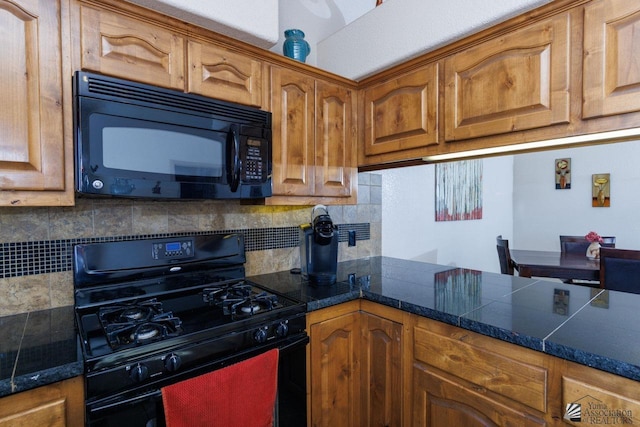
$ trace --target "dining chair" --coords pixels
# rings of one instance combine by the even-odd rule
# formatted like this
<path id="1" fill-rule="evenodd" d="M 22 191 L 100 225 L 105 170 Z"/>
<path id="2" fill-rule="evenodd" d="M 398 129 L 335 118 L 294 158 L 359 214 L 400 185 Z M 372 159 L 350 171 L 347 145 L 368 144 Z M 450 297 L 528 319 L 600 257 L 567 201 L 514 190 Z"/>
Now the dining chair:
<path id="1" fill-rule="evenodd" d="M 498 235 L 496 239 L 497 246 L 497 250 L 499 258 L 501 273 L 502 274 L 514 275 L 514 264 L 511 258 L 508 240 L 502 238 L 502 235 Z"/>
<path id="2" fill-rule="evenodd" d="M 640 251 L 636 250 L 620 249 L 602 247 L 600 250 L 600 287 L 606 289 L 640 294 Z"/>
<path id="3" fill-rule="evenodd" d="M 559 235 L 561 252 L 566 253 L 578 253 L 585 254 L 590 242 L 583 236 Z M 616 238 L 615 236 L 602 236 L 603 242 L 601 243 L 601 247 L 610 247 L 615 248 Z"/>

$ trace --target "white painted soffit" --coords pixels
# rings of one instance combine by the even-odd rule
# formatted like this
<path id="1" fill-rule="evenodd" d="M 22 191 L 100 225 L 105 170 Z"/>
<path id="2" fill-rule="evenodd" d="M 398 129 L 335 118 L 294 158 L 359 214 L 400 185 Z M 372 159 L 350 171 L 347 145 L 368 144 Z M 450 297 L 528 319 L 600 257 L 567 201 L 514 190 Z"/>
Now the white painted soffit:
<path id="1" fill-rule="evenodd" d="M 132 3 L 148 8 L 184 21 L 248 43 L 262 48 L 268 49 L 277 43 L 279 36 L 279 19 L 278 0 L 140 0 L 126 0 Z"/>
<path id="2" fill-rule="evenodd" d="M 553 0 L 386 0 L 382 4 L 317 44 L 317 63 L 318 67 L 355 80 L 360 80 L 377 72 L 424 53 L 431 51 L 549 2 Z"/>

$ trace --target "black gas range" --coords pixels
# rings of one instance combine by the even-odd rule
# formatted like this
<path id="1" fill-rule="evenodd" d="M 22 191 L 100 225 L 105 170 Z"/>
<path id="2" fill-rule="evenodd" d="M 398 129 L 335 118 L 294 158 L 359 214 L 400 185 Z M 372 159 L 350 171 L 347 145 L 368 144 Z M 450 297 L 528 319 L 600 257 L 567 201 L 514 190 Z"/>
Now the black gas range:
<path id="1" fill-rule="evenodd" d="M 111 242 L 77 245 L 74 250 L 74 274 L 76 318 L 85 362 L 87 426 L 138 425 L 147 427 L 163 425 L 161 388 L 243 360 L 273 348 L 279 348 L 282 355 L 304 348 L 308 340 L 305 328 L 306 304 L 246 280 L 244 268 L 245 256 L 243 235 L 229 234 Z"/>

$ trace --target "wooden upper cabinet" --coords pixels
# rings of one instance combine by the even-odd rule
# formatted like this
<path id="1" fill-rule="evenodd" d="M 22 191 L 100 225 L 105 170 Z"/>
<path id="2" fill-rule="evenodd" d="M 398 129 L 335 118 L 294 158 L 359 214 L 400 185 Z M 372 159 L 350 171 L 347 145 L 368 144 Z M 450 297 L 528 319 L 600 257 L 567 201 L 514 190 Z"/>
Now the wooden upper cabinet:
<path id="1" fill-rule="evenodd" d="M 286 203 L 301 204 L 313 204 L 323 197 L 322 203 L 330 203 L 333 197 L 338 200 L 352 196 L 357 182 L 355 114 L 352 90 L 341 86 L 313 78 L 289 69 L 273 67 L 271 73 L 273 128 L 273 196 L 293 196 L 299 199 L 288 199 Z"/>
<path id="2" fill-rule="evenodd" d="M 188 50 L 189 71 L 188 80 L 188 91 L 210 97 L 257 107 L 263 107 L 263 67 L 262 62 L 247 56 L 237 54 L 217 46 L 194 41 L 188 41 Z"/>
<path id="3" fill-rule="evenodd" d="M 81 5 L 80 17 L 81 43 L 81 68 L 87 70 L 164 87 L 185 90 L 185 38 L 167 29 L 105 10 L 99 10 L 89 6 Z"/>
<path id="4" fill-rule="evenodd" d="M 65 39 L 62 33 L 60 0 L 0 0 L 0 33 L 4 49 L 0 57 L 0 97 L 2 101 L 0 108 L 0 121 L 2 129 L 0 140 L 0 205 L 24 206 L 29 205 L 73 205 L 73 162 L 70 145 L 65 142 L 63 113 L 63 90 L 64 86 L 63 79 L 63 69 L 68 70 L 68 64 L 63 64 L 61 41 Z M 65 5 L 66 15 L 69 9 Z"/>
<path id="5" fill-rule="evenodd" d="M 570 119 L 569 70 L 571 53 L 570 38 L 570 18 L 567 12 L 488 41 L 449 57 L 445 61 L 445 140 L 452 141 L 542 127 L 560 123 L 568 123 Z"/>
<path id="6" fill-rule="evenodd" d="M 365 156 L 396 152 L 404 150 L 424 147 L 438 143 L 438 87 L 439 63 L 432 63 L 408 74 L 364 90 L 364 146 Z"/>
<path id="7" fill-rule="evenodd" d="M 313 194 L 315 182 L 313 165 L 314 161 L 314 101 L 315 83 L 314 79 L 289 70 L 278 68 L 272 68 L 272 82 L 273 145 L 273 195 L 306 196 Z"/>
<path id="8" fill-rule="evenodd" d="M 315 184 L 314 195 L 337 197 L 346 197 L 350 196 L 357 179 L 355 120 L 354 103 L 352 98 L 352 91 L 346 88 L 321 81 L 316 81 L 316 99 L 315 118 L 316 122 L 315 145 Z"/>
<path id="9" fill-rule="evenodd" d="M 584 91 L 583 118 L 589 118 L 640 111 L 640 64 L 638 60 L 640 49 L 640 3 L 636 1 L 622 0 L 596 0 L 585 6 L 584 33 L 583 90 Z"/>

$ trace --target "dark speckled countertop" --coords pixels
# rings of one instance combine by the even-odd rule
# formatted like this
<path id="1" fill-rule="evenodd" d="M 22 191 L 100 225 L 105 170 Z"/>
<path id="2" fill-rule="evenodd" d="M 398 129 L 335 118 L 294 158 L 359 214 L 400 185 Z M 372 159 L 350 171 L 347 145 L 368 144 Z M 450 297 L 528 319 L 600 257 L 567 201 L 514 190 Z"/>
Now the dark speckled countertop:
<path id="1" fill-rule="evenodd" d="M 72 306 L 64 307 L 0 317 L 0 397 L 71 378 L 83 374 L 83 365 L 74 324 L 74 311 Z"/>
<path id="2" fill-rule="evenodd" d="M 374 257 L 339 263 L 337 284 L 326 287 L 312 287 L 298 275 L 285 272 L 254 276 L 249 279 L 292 297 L 305 301 L 310 311 L 361 298 L 427 317 L 635 380 L 640 382 L 640 295 L 600 290 L 582 286 L 489 273 L 479 271 L 385 257 Z M 82 358 L 75 331 L 73 306 L 0 317 L 0 397 L 84 374 Z"/>
<path id="3" fill-rule="evenodd" d="M 250 277 L 249 279 L 283 293 L 306 301 L 310 311 L 359 298 L 363 298 L 529 348 L 635 380 L 640 382 L 640 295 L 603 290 L 557 282 L 538 280 L 385 257 L 384 256 L 339 263 L 337 284 L 327 287 L 312 287 L 299 276 L 285 272 Z"/>

